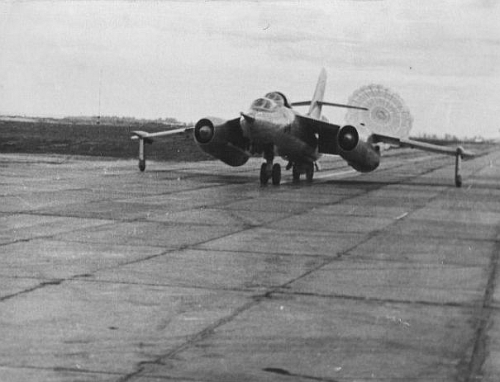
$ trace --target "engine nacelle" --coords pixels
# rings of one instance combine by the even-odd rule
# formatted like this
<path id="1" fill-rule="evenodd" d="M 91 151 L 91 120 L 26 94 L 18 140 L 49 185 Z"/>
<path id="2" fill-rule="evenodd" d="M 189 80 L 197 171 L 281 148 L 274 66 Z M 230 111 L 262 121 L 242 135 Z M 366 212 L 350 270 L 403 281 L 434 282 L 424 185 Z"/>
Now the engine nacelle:
<path id="1" fill-rule="evenodd" d="M 349 165 L 359 172 L 370 172 L 374 170 L 379 166 L 380 160 L 380 151 L 378 147 L 372 145 L 369 141 L 369 137 L 360 136 L 360 132 L 353 125 L 346 125 L 339 129 L 337 135 L 338 151 L 340 156 L 347 161 Z"/>
<path id="2" fill-rule="evenodd" d="M 248 145 L 247 140 L 244 136 L 240 125 L 239 118 L 228 121 L 212 117 L 200 119 L 196 124 L 194 130 L 194 138 L 199 147 L 205 152 L 227 164 L 234 167 L 244 165 L 250 157 L 247 150 Z"/>

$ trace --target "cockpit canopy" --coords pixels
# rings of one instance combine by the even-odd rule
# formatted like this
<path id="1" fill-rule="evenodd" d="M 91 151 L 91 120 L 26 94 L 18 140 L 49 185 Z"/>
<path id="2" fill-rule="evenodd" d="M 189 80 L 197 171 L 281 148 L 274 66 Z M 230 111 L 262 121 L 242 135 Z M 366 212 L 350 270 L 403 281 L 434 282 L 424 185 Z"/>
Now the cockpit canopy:
<path id="1" fill-rule="evenodd" d="M 278 106 L 274 101 L 268 98 L 264 97 L 265 98 L 259 98 L 254 101 L 251 105 L 251 109 L 255 110 L 266 111 L 270 111 L 274 109 Z"/>
<path id="2" fill-rule="evenodd" d="M 276 92 L 271 92 L 266 94 L 265 97 L 266 98 L 273 100 L 277 104 L 280 106 L 284 106 L 290 108 L 290 106 L 284 94 L 280 92 L 274 91 Z"/>
<path id="3" fill-rule="evenodd" d="M 251 105 L 251 109 L 255 110 L 264 111 L 269 111 L 273 110 L 277 107 L 282 107 L 284 106 L 290 108 L 290 106 L 286 98 L 282 93 L 278 92 L 269 92 L 264 97 L 256 99 Z"/>

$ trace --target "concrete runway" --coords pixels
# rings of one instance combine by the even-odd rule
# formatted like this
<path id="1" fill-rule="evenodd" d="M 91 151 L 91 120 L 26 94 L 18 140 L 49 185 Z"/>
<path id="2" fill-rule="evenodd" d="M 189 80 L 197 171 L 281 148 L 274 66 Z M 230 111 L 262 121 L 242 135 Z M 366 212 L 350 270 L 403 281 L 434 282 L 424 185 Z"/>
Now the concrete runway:
<path id="1" fill-rule="evenodd" d="M 500 381 L 500 294 L 498 264 L 500 244 L 500 151 L 463 163 L 464 187 L 456 190 L 453 183 L 454 158 L 400 149 L 385 157 L 380 168 L 371 174 L 355 174 L 338 159 L 328 159 L 313 185 L 284 183 L 281 187 L 259 187 L 259 159 L 235 170 L 217 162 L 191 163 L 149 163 L 145 174 L 138 171 L 136 161 L 56 156 L 0 155 L 0 381 L 128 381 L 132 382 L 187 381 L 489 381 Z M 288 182 L 292 175 L 286 171 L 283 179 Z"/>

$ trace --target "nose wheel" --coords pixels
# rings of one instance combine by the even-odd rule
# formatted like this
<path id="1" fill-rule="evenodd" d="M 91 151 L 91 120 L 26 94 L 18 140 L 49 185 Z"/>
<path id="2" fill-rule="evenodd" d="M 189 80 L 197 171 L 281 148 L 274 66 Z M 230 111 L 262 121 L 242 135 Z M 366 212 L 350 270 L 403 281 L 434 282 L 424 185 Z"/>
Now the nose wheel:
<path id="1" fill-rule="evenodd" d="M 267 185 L 270 179 L 274 186 L 279 186 L 281 181 L 281 168 L 280 164 L 276 163 L 275 164 L 269 163 L 264 163 L 261 165 L 260 176 L 260 181 L 261 185 Z"/>

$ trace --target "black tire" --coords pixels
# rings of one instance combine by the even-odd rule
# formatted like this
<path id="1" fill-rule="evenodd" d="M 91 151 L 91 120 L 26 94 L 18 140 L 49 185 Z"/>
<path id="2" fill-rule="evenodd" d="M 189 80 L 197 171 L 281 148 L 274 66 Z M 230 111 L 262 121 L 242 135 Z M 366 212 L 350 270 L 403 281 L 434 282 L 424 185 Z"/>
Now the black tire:
<path id="1" fill-rule="evenodd" d="M 272 170 L 272 184 L 275 186 L 279 186 L 281 181 L 281 168 L 280 164 L 277 163 L 273 165 Z"/>
<path id="2" fill-rule="evenodd" d="M 306 171 L 306 179 L 308 183 L 312 183 L 314 175 L 314 163 L 309 163 L 311 164 L 307 164 Z"/>
<path id="3" fill-rule="evenodd" d="M 293 165 L 292 174 L 293 179 L 293 183 L 297 184 L 298 183 L 300 182 L 300 174 L 301 176 L 300 169 L 296 166 L 298 165 Z"/>
<path id="4" fill-rule="evenodd" d="M 144 160 L 139 160 L 139 168 L 141 172 L 144 172 L 146 168 L 146 161 Z"/>
<path id="5" fill-rule="evenodd" d="M 460 188 L 462 185 L 462 179 L 461 175 L 456 175 L 455 179 L 455 183 L 456 187 Z"/>
<path id="6" fill-rule="evenodd" d="M 261 165 L 260 174 L 260 181 L 261 185 L 267 185 L 269 180 L 269 175 L 267 169 L 267 165 L 268 164 L 264 163 Z"/>

